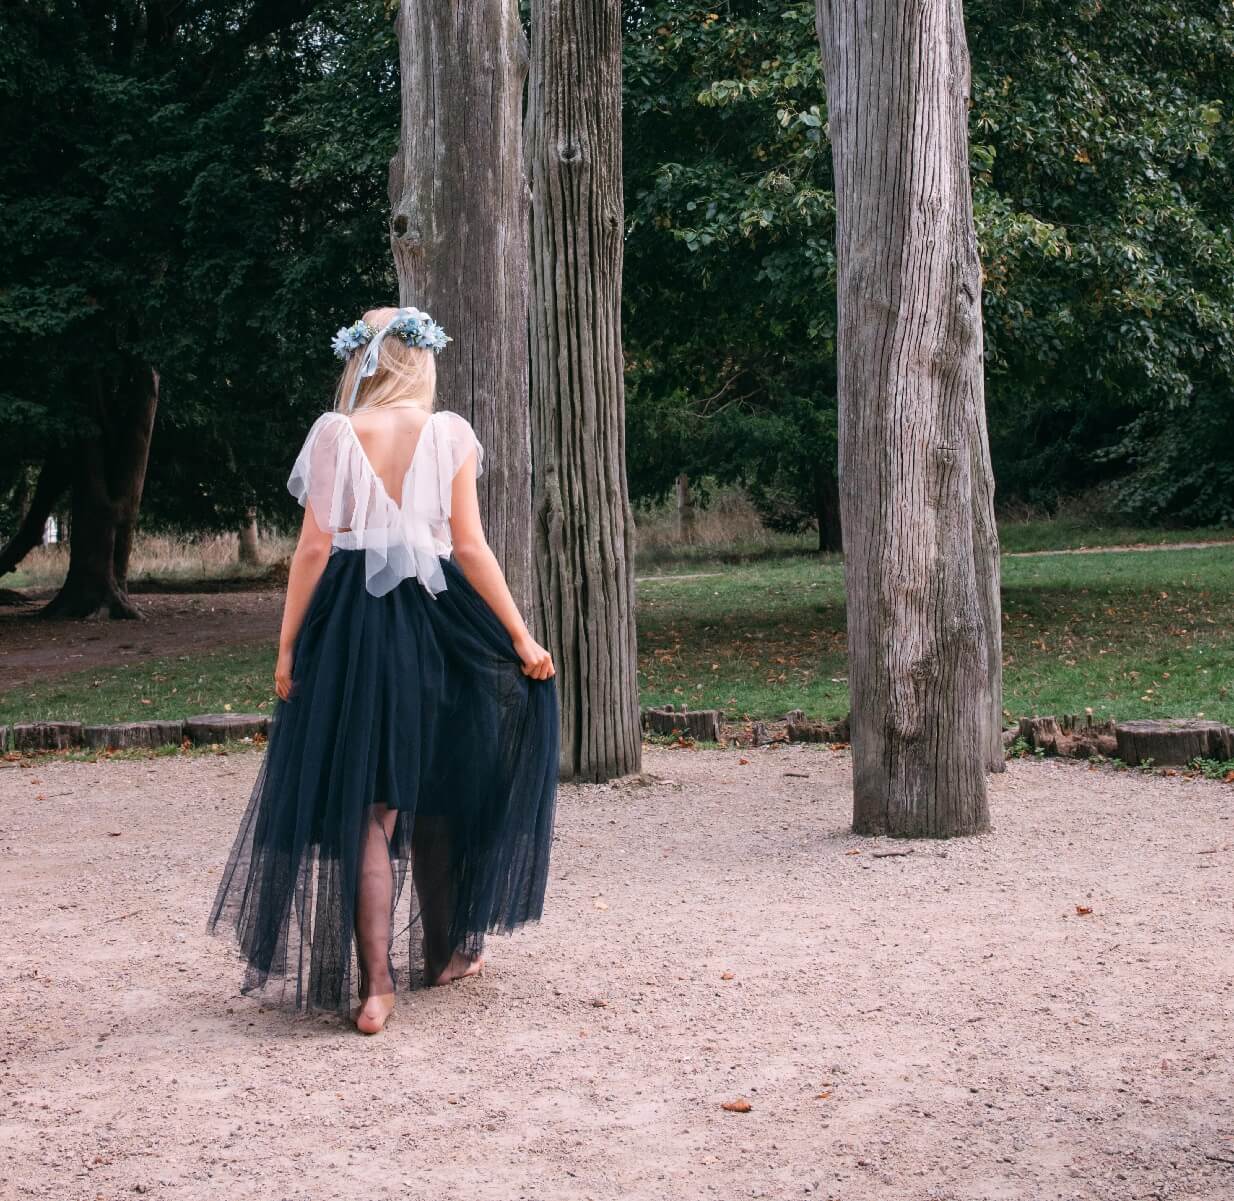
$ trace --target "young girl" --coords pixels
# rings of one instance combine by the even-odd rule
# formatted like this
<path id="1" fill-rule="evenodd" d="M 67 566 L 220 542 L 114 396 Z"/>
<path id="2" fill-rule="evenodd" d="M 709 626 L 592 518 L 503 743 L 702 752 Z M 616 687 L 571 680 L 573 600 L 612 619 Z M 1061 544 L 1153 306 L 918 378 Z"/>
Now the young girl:
<path id="1" fill-rule="evenodd" d="M 241 991 L 277 1004 L 349 1011 L 353 993 L 353 939 L 358 966 L 356 1027 L 366 1034 L 380 1031 L 392 1011 L 400 977 L 409 985 L 414 966 L 426 984 L 442 984 L 478 973 L 485 932 L 510 930 L 541 915 L 551 840 L 558 765 L 558 704 L 552 659 L 532 638 L 482 531 L 476 488 L 484 452 L 467 420 L 435 407 L 435 355 L 450 339 L 419 310 L 382 308 L 335 335 L 334 350 L 345 362 L 334 409 L 312 425 L 287 485 L 306 510 L 288 581 L 267 750 L 220 883 L 208 927 L 233 929 L 248 965 Z M 396 970 L 392 927 L 409 866 L 415 894 Z"/>

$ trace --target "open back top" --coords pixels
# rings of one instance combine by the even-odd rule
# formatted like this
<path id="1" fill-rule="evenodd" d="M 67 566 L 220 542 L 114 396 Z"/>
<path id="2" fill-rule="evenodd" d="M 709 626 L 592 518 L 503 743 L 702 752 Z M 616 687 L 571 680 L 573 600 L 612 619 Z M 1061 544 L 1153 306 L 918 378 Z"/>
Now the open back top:
<path id="1" fill-rule="evenodd" d="M 301 504 L 309 507 L 320 529 L 331 534 L 334 547 L 365 550 L 365 588 L 374 596 L 384 595 L 404 579 L 415 575 L 433 596 L 447 587 L 438 557 L 451 554 L 451 500 L 453 479 L 473 448 L 476 453 L 476 475 L 483 471 L 483 449 L 469 422 L 459 414 L 439 409 L 431 413 L 414 439 L 408 439 L 408 457 L 399 497 L 391 497 L 366 454 L 349 416 L 337 411 L 324 412 L 311 426 L 286 486 Z"/>

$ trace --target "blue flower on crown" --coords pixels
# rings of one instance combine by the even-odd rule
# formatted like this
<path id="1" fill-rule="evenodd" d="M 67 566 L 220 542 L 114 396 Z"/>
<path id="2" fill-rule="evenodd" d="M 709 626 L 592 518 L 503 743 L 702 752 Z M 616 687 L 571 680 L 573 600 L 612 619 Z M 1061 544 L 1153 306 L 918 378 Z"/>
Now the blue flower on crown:
<path id="1" fill-rule="evenodd" d="M 444 330 L 425 313 L 413 308 L 394 320 L 391 324 L 389 332 L 411 347 L 418 347 L 440 352 L 451 339 L 445 334 Z"/>
<path id="2" fill-rule="evenodd" d="M 403 309 L 386 327 L 386 336 L 395 336 L 407 346 L 429 349 L 438 354 L 452 340 L 440 325 L 433 321 L 429 315 L 415 308 Z M 332 349 L 338 358 L 345 361 L 357 350 L 371 342 L 380 332 L 361 319 L 350 326 L 340 328 L 332 340 Z"/>
<path id="3" fill-rule="evenodd" d="M 358 320 L 350 326 L 340 328 L 332 340 L 332 348 L 336 356 L 343 361 L 347 360 L 354 351 L 367 344 L 378 332 L 362 320 Z"/>

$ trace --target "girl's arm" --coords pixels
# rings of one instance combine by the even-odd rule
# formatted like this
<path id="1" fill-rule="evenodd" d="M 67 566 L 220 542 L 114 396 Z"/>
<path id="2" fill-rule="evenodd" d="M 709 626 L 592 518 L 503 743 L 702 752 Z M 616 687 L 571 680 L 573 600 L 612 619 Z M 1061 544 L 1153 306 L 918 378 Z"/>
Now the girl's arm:
<path id="1" fill-rule="evenodd" d="M 276 692 L 283 701 L 289 699 L 291 692 L 292 649 L 313 593 L 328 560 L 332 542 L 332 534 L 321 530 L 313 517 L 311 505 L 306 504 L 300 537 L 290 565 L 275 675 Z"/>
<path id="2" fill-rule="evenodd" d="M 550 653 L 533 639 L 519 611 L 495 556 L 486 541 L 480 516 L 476 484 L 477 455 L 474 448 L 464 460 L 453 480 L 450 523 L 454 557 L 468 581 L 488 604 L 512 638 L 516 652 L 523 661 L 523 674 L 542 681 L 556 674 Z"/>

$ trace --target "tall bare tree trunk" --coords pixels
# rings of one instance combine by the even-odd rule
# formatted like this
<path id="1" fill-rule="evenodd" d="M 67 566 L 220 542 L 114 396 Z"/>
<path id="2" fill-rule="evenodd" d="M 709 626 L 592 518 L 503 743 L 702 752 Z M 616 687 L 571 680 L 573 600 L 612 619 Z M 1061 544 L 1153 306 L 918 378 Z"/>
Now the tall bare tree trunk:
<path id="1" fill-rule="evenodd" d="M 960 0 L 815 0 L 826 87 L 837 200 L 840 488 L 846 568 L 854 770 L 854 830 L 865 833 L 945 836 L 978 832 L 989 825 L 985 770 L 991 759 L 998 651 L 997 560 L 983 394 L 980 271 L 972 212 L 967 146 L 968 60 Z"/>
<path id="2" fill-rule="evenodd" d="M 527 186 L 523 171 L 522 102 L 527 65 L 526 40 L 519 25 L 517 0 L 486 0 L 482 3 L 447 3 L 442 0 L 403 0 L 398 11 L 402 112 L 400 146 L 390 168 L 391 241 L 402 303 L 429 311 L 454 340 L 438 359 L 438 390 L 442 405 L 470 419 L 487 451 L 479 494 L 486 535 L 501 563 L 514 596 L 535 633 L 543 623 L 532 607 L 534 592 L 531 564 L 531 457 L 528 403 L 527 330 Z"/>
<path id="3" fill-rule="evenodd" d="M 633 522 L 626 481 L 624 390 L 620 314 L 624 223 L 621 148 L 621 7 L 617 0 L 533 0 L 527 147 L 532 196 L 531 274 L 532 426 L 534 436 L 536 565 L 541 607 L 550 616 L 549 645 L 557 664 L 562 716 L 562 778 L 601 780 L 637 771 L 641 763 L 634 601 Z"/>
<path id="4" fill-rule="evenodd" d="M 29 551 L 42 545 L 46 524 L 70 483 L 70 456 L 62 450 L 52 451 L 40 468 L 37 483 L 25 502 L 25 510 L 16 531 L 0 550 L 0 576 L 15 571 Z M 21 509 L 23 503 L 19 501 L 16 507 Z"/>

